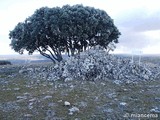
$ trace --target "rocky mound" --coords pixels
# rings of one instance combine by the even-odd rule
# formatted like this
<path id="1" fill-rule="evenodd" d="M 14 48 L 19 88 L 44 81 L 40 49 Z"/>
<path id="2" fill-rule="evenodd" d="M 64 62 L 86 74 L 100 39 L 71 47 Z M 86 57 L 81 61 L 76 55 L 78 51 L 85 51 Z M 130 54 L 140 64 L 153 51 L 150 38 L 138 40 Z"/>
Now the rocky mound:
<path id="1" fill-rule="evenodd" d="M 160 71 L 160 68 L 151 69 L 150 67 L 143 64 L 140 65 L 136 63 L 131 63 L 130 59 L 122 58 L 107 54 L 107 52 L 99 47 L 98 46 L 93 49 L 83 52 L 78 55 L 74 56 L 76 57 L 71 57 L 66 60 L 56 64 L 57 65 L 46 66 L 27 68 L 26 70 L 25 66 L 22 70 L 18 71 L 21 73 L 28 73 L 30 77 L 31 76 L 35 78 L 44 78 L 50 81 L 53 81 L 61 79 L 68 80 L 75 80 L 73 79 L 80 80 L 93 80 L 91 81 L 100 80 L 104 80 L 108 79 L 115 80 L 132 81 L 147 80 L 152 80 L 157 79 L 160 73 L 157 71 Z"/>

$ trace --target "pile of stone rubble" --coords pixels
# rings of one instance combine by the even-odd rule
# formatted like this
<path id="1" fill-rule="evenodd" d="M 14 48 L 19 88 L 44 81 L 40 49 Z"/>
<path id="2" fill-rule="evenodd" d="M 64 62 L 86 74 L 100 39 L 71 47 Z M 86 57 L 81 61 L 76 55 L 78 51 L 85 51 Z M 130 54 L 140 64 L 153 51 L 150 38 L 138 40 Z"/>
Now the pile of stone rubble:
<path id="1" fill-rule="evenodd" d="M 99 47 L 100 46 L 98 46 L 93 49 L 88 50 L 77 55 L 73 57 L 71 57 L 66 60 L 56 64 L 57 65 L 45 66 L 34 67 L 29 68 L 25 68 L 25 67 L 20 70 L 19 73 L 28 73 L 26 74 L 35 78 L 43 78 L 49 80 L 49 81 L 53 81 L 61 79 L 68 80 L 93 80 L 91 81 L 100 80 L 104 80 L 108 79 L 115 80 L 132 81 L 153 80 L 157 79 L 160 75 L 160 67 L 152 68 L 144 64 L 131 63 L 131 60 L 126 58 L 121 58 L 113 55 L 107 54 L 107 52 Z"/>

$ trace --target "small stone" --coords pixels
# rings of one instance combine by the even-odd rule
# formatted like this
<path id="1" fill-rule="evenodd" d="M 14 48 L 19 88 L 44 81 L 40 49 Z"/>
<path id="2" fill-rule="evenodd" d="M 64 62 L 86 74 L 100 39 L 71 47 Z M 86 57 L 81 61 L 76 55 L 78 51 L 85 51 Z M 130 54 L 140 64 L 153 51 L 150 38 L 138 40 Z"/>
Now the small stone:
<path id="1" fill-rule="evenodd" d="M 29 109 L 33 109 L 33 105 L 32 107 L 33 103 L 29 103 L 28 107 Z"/>
<path id="2" fill-rule="evenodd" d="M 50 110 L 47 110 L 47 114 L 46 112 L 48 118 L 52 118 L 56 115 L 54 111 Z"/>
<path id="3" fill-rule="evenodd" d="M 150 112 L 159 113 L 160 113 L 160 109 L 157 107 L 156 107 L 152 109 L 151 108 Z"/>
<path id="4" fill-rule="evenodd" d="M 30 114 L 25 114 L 24 117 L 32 117 L 34 115 Z"/>
<path id="5" fill-rule="evenodd" d="M 149 80 L 149 77 L 146 75 L 142 76 L 147 80 Z"/>
<path id="6" fill-rule="evenodd" d="M 95 101 L 98 101 L 99 97 L 97 96 L 95 96 Z"/>
<path id="7" fill-rule="evenodd" d="M 6 90 L 10 91 L 12 89 L 8 88 Z"/>
<path id="8" fill-rule="evenodd" d="M 14 88 L 15 91 L 19 91 L 21 89 L 19 88 Z"/>
<path id="9" fill-rule="evenodd" d="M 101 85 L 105 86 L 105 83 L 101 82 Z"/>
<path id="10" fill-rule="evenodd" d="M 128 104 L 124 102 L 121 102 L 120 105 L 125 106 Z"/>
<path id="11" fill-rule="evenodd" d="M 23 94 L 26 96 L 30 96 L 30 93 L 27 92 Z"/>
<path id="12" fill-rule="evenodd" d="M 116 98 L 117 96 L 115 92 L 108 94 L 108 97 L 111 98 Z"/>
<path id="13" fill-rule="evenodd" d="M 67 78 L 63 81 L 67 82 L 72 81 L 72 78 Z"/>
<path id="14" fill-rule="evenodd" d="M 79 106 L 84 108 L 87 107 L 87 102 L 83 102 L 83 101 L 79 103 Z"/>
<path id="15" fill-rule="evenodd" d="M 122 102 L 119 104 L 119 108 L 123 110 L 127 109 L 127 103 L 123 102 Z"/>
<path id="16" fill-rule="evenodd" d="M 17 99 L 27 99 L 27 97 L 25 96 L 17 96 Z"/>
<path id="17" fill-rule="evenodd" d="M 27 71 L 32 72 L 35 70 L 32 68 L 27 68 Z"/>
<path id="18" fill-rule="evenodd" d="M 160 98 L 156 97 L 158 98 L 155 98 L 156 101 L 160 101 Z"/>
<path id="19" fill-rule="evenodd" d="M 49 102 L 48 107 L 52 107 L 56 106 L 56 103 L 50 103 Z"/>
<path id="20" fill-rule="evenodd" d="M 71 85 L 70 88 L 74 88 L 74 85 Z"/>
<path id="21" fill-rule="evenodd" d="M 48 85 L 45 84 L 41 84 L 45 87 Z"/>
<path id="22" fill-rule="evenodd" d="M 72 114 L 72 113 L 79 112 L 79 108 L 75 107 L 73 107 L 69 109 L 69 113 Z"/>
<path id="23" fill-rule="evenodd" d="M 69 112 L 69 115 L 73 115 L 73 112 Z"/>
<path id="24" fill-rule="evenodd" d="M 60 103 L 61 101 L 62 103 L 62 100 L 58 100 L 60 101 L 56 101 Z"/>
<path id="25" fill-rule="evenodd" d="M 36 84 L 37 82 L 38 86 L 40 84 L 40 80 L 37 80 Z"/>
<path id="26" fill-rule="evenodd" d="M 124 91 L 128 91 L 128 89 L 123 89 Z"/>
<path id="27" fill-rule="evenodd" d="M 29 102 L 33 102 L 36 101 L 36 98 L 33 98 L 29 100 Z"/>
<path id="28" fill-rule="evenodd" d="M 103 112 L 108 113 L 112 113 L 114 110 L 110 108 L 106 109 L 104 109 Z"/>
<path id="29" fill-rule="evenodd" d="M 20 99 L 15 102 L 24 102 L 24 99 Z"/>
<path id="30" fill-rule="evenodd" d="M 51 99 L 53 97 L 51 96 L 46 96 L 42 99 Z"/>
<path id="31" fill-rule="evenodd" d="M 31 88 L 31 86 L 30 85 L 26 85 L 27 88 Z"/>
<path id="32" fill-rule="evenodd" d="M 53 83 L 49 83 L 49 85 L 53 86 L 54 84 Z"/>
<path id="33" fill-rule="evenodd" d="M 67 101 L 65 101 L 64 104 L 66 106 L 70 106 L 71 104 Z"/>
<path id="34" fill-rule="evenodd" d="M 25 74 L 29 72 L 26 70 L 19 70 L 19 74 Z"/>
<path id="35" fill-rule="evenodd" d="M 80 120 L 82 119 L 76 118 L 74 119 L 76 120 Z"/>
<path id="36" fill-rule="evenodd" d="M 113 84 L 114 83 L 118 85 L 119 85 L 123 82 L 120 80 L 114 80 Z"/>

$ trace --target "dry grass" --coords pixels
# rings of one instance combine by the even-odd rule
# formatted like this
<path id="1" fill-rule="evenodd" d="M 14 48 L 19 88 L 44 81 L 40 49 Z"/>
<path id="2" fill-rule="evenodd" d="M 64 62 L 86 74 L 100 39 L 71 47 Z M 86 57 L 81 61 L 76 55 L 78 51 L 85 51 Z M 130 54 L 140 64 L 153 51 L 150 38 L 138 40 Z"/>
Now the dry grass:
<path id="1" fill-rule="evenodd" d="M 51 117 L 58 119 L 73 120 L 77 118 L 82 120 L 95 119 L 100 119 L 105 120 L 106 118 L 111 119 L 124 119 L 123 115 L 126 113 L 142 113 L 144 114 L 149 113 L 152 108 L 160 105 L 160 101 L 155 99 L 160 97 L 160 80 L 144 82 L 140 82 L 137 84 L 127 84 L 123 83 L 119 85 L 112 82 L 112 80 L 91 82 L 89 81 L 69 81 L 67 82 L 59 81 L 51 83 L 44 80 L 36 81 L 38 80 L 31 80 L 28 78 L 24 78 L 24 76 L 18 75 L 13 78 L 5 78 L 7 82 L 5 84 L 1 84 L 0 87 L 1 91 L 0 92 L 0 119 L 14 120 L 17 119 L 49 119 L 47 113 L 48 110 L 55 112 L 55 115 Z M 77 113 L 70 115 L 68 110 L 72 106 L 76 106 L 81 110 Z M 64 106 L 64 101 L 69 101 L 72 105 L 69 107 Z M 127 103 L 126 107 L 121 108 L 120 103 L 123 102 Z M 26 99 L 20 99 L 16 98 L 19 96 L 27 96 Z M 45 99 L 45 96 L 52 96 L 52 98 Z M 32 108 L 30 109 L 28 105 L 32 103 Z M 13 104 L 7 108 L 8 103 Z M 106 110 L 114 110 L 111 112 Z M 85 105 L 80 104 L 85 102 Z M 16 90 L 17 87 L 20 90 Z"/>

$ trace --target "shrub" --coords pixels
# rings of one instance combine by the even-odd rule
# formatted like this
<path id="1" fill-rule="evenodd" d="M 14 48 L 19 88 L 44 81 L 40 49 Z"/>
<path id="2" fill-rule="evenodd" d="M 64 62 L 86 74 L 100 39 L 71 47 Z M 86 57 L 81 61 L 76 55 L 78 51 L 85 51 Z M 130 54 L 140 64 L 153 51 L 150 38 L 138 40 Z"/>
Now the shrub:
<path id="1" fill-rule="evenodd" d="M 0 65 L 11 65 L 11 62 L 9 61 L 4 60 L 0 60 Z"/>

